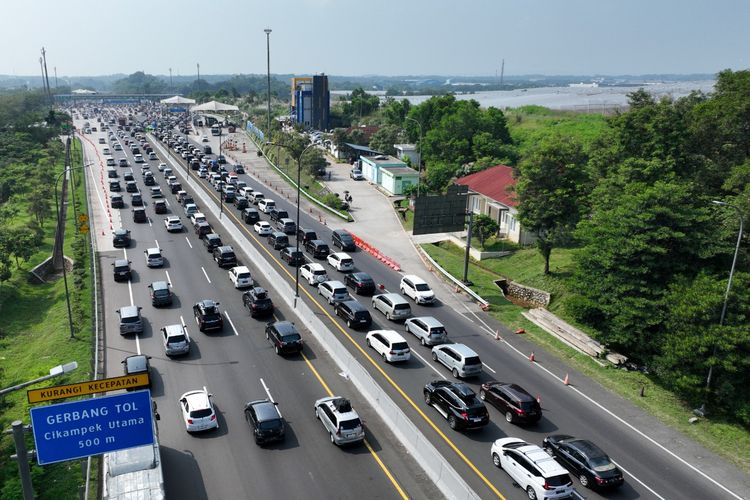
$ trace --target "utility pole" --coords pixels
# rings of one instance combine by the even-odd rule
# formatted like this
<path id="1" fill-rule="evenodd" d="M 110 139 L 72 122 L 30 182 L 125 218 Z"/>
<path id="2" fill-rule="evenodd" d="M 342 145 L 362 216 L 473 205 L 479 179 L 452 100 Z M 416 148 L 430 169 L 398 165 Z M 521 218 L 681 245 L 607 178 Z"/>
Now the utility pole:
<path id="1" fill-rule="evenodd" d="M 266 140 L 271 140 L 271 118 L 270 85 L 270 33 L 273 31 L 269 28 L 265 28 L 264 31 L 267 37 L 267 131 L 268 137 Z"/>
<path id="2" fill-rule="evenodd" d="M 48 93 L 45 82 L 43 61 L 42 57 L 39 57 L 40 68 L 41 74 L 41 80 L 44 94 L 47 95 Z"/>
<path id="3" fill-rule="evenodd" d="M 57 74 L 56 67 L 57 66 L 53 67 L 55 80 L 56 89 L 58 89 L 58 79 Z"/>
<path id="4" fill-rule="evenodd" d="M 48 99 L 51 101 L 52 99 L 51 92 L 49 84 L 49 81 L 46 60 L 46 52 L 43 46 L 41 50 L 43 61 L 43 66 L 44 76 L 46 87 Z"/>
<path id="5" fill-rule="evenodd" d="M 173 92 L 173 86 L 172 73 L 172 69 L 170 66 L 169 70 L 170 80 L 170 92 Z"/>
<path id="6" fill-rule="evenodd" d="M 503 86 L 504 72 L 504 59 L 502 59 L 501 65 L 500 84 L 501 88 Z"/>
<path id="7" fill-rule="evenodd" d="M 200 64 L 198 63 L 196 64 L 197 68 L 197 79 L 196 86 L 199 85 L 200 77 Z M 198 88 L 195 89 L 198 90 Z"/>
<path id="8" fill-rule="evenodd" d="M 472 233 L 473 223 L 473 211 L 469 210 L 467 215 L 469 217 L 467 233 L 467 237 L 465 255 L 464 264 L 463 283 L 470 286 L 471 282 L 468 279 L 468 269 L 470 253 Z"/>

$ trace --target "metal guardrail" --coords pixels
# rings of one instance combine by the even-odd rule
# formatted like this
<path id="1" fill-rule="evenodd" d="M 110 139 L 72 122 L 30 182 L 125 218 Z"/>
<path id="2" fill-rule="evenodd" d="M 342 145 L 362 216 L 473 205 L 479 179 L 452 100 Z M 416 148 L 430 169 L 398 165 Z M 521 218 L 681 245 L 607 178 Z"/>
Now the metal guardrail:
<path id="1" fill-rule="evenodd" d="M 484 299 L 462 282 L 453 276 L 443 268 L 425 251 L 419 246 L 420 251 L 433 267 L 439 271 L 458 287 L 465 291 L 470 296 L 484 309 L 489 307 L 490 303 Z"/>

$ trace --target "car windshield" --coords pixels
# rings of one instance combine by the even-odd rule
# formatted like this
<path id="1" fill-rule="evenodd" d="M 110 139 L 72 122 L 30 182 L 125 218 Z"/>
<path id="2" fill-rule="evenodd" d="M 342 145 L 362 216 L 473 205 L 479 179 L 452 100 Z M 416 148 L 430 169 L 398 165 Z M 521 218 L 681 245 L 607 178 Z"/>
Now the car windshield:
<path id="1" fill-rule="evenodd" d="M 279 429 L 283 426 L 282 425 L 280 420 L 270 420 L 268 421 L 264 421 L 259 423 L 259 429 L 264 430 L 274 430 Z"/>
<path id="2" fill-rule="evenodd" d="M 190 412 L 190 417 L 193 418 L 202 418 L 209 417 L 212 413 L 211 409 L 210 408 L 206 408 L 204 409 L 194 410 Z"/>
<path id="3" fill-rule="evenodd" d="M 594 470 L 598 472 L 604 472 L 614 470 L 616 466 L 612 463 L 610 459 L 606 456 L 593 457 L 588 460 L 590 467 Z"/>
<path id="4" fill-rule="evenodd" d="M 425 283 L 421 283 L 423 284 L 417 284 L 415 287 L 417 291 L 430 291 L 430 286 Z"/>
<path id="5" fill-rule="evenodd" d="M 168 289 L 158 289 L 154 290 L 154 295 L 158 297 L 164 297 L 169 295 L 170 293 Z"/>
<path id="6" fill-rule="evenodd" d="M 352 430 L 357 428 L 361 426 L 361 423 L 358 417 L 353 419 L 347 420 L 340 422 L 340 429 L 343 430 Z"/>
<path id="7" fill-rule="evenodd" d="M 282 341 L 285 342 L 295 342 L 301 340 L 301 336 L 299 334 L 295 333 L 294 334 L 290 334 L 282 336 Z"/>
<path id="8" fill-rule="evenodd" d="M 350 258 L 342 258 L 339 262 L 343 265 L 348 265 L 353 264 L 353 260 Z"/>
<path id="9" fill-rule="evenodd" d="M 237 277 L 239 278 L 237 279 L 248 279 L 251 277 L 250 273 L 239 273 Z"/>
<path id="10" fill-rule="evenodd" d="M 325 270 L 314 270 L 313 273 L 313 275 L 318 276 L 322 276 L 327 274 Z"/>
<path id="11" fill-rule="evenodd" d="M 129 316 L 122 318 L 121 322 L 124 323 L 134 323 L 138 322 L 140 318 L 137 316 Z"/>
<path id="12" fill-rule="evenodd" d="M 431 329 L 430 334 L 435 335 L 441 335 L 445 333 L 446 331 L 444 327 L 435 327 Z"/>
<path id="13" fill-rule="evenodd" d="M 393 349 L 391 350 L 408 350 L 408 344 L 405 342 L 397 342 L 392 344 L 391 348 Z"/>
<path id="14" fill-rule="evenodd" d="M 571 483 L 570 477 L 566 473 L 561 475 L 554 476 L 545 478 L 545 483 L 550 486 L 562 486 L 567 485 Z"/>
<path id="15" fill-rule="evenodd" d="M 524 410 L 525 411 L 529 411 L 534 410 L 535 404 L 535 402 L 531 401 L 523 401 L 519 403 L 520 408 Z"/>
<path id="16" fill-rule="evenodd" d="M 409 304 L 405 303 L 394 304 L 394 310 L 406 310 L 410 309 L 410 308 Z"/>
<path id="17" fill-rule="evenodd" d="M 182 343 L 186 341 L 186 339 L 184 335 L 173 335 L 175 336 L 170 336 L 167 341 L 168 344 L 173 344 Z"/>
<path id="18" fill-rule="evenodd" d="M 465 359 L 465 365 L 480 365 L 481 363 L 480 358 L 477 356 L 470 356 Z"/>

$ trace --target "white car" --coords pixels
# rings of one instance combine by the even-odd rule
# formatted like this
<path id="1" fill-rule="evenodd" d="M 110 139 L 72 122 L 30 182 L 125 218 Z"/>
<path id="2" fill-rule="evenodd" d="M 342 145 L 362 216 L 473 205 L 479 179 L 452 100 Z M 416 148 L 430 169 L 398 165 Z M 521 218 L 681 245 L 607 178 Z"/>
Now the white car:
<path id="1" fill-rule="evenodd" d="M 104 149 L 103 147 L 103 155 L 107 155 L 108 156 L 112 154 L 109 148 L 105 147 Z"/>
<path id="2" fill-rule="evenodd" d="M 401 293 L 415 301 L 418 304 L 431 304 L 435 302 L 435 294 L 427 283 L 419 277 L 414 275 L 406 275 L 401 278 L 400 289 Z"/>
<path id="3" fill-rule="evenodd" d="M 531 498 L 540 500 L 570 498 L 574 491 L 568 471 L 561 466 L 554 458 L 549 455 L 539 446 L 527 443 L 521 439 L 512 437 L 497 439 L 491 446 L 491 457 L 494 465 L 505 470 L 516 484 Z"/>
<path id="4" fill-rule="evenodd" d="M 239 195 L 249 199 L 253 192 L 252 188 L 248 186 L 244 186 L 242 187 L 238 187 L 238 193 Z"/>
<path id="5" fill-rule="evenodd" d="M 181 220 L 177 216 L 172 216 L 164 219 L 164 223 L 166 228 L 168 232 L 180 232 L 184 229 Z"/>
<path id="6" fill-rule="evenodd" d="M 329 280 L 327 273 L 322 265 L 318 263 L 310 263 L 300 266 L 300 277 L 305 280 L 312 286 L 318 286 L 322 282 Z"/>
<path id="7" fill-rule="evenodd" d="M 340 252 L 330 254 L 327 258 L 327 262 L 335 269 L 342 272 L 351 271 L 354 269 L 353 260 L 347 253 Z"/>
<path id="8" fill-rule="evenodd" d="M 201 140 L 201 142 L 209 142 L 209 138 L 205 135 L 202 135 Z"/>
<path id="9" fill-rule="evenodd" d="M 163 163 L 159 163 L 158 168 L 158 169 L 160 172 L 167 168 L 167 164 L 162 162 Z"/>
<path id="10" fill-rule="evenodd" d="M 154 186 L 150 188 L 150 193 L 152 198 L 163 198 L 163 194 L 160 186 Z"/>
<path id="11" fill-rule="evenodd" d="M 254 228 L 255 232 L 262 236 L 267 236 L 273 233 L 273 228 L 268 222 L 264 221 L 259 221 L 254 224 Z"/>
<path id="12" fill-rule="evenodd" d="M 184 393 L 180 398 L 179 402 L 187 432 L 194 432 L 212 429 L 219 427 L 217 416 L 213 407 L 211 400 L 212 394 L 209 394 L 205 386 L 201 390 L 197 390 Z"/>
<path id="13" fill-rule="evenodd" d="M 259 210 L 266 214 L 270 213 L 271 210 L 276 208 L 275 201 L 272 199 L 265 198 L 260 200 L 259 199 L 258 206 Z"/>
<path id="14" fill-rule="evenodd" d="M 161 249 L 157 247 L 152 247 L 144 250 L 145 259 L 148 267 L 161 267 L 164 263 Z"/>
<path id="15" fill-rule="evenodd" d="M 229 277 L 232 282 L 237 289 L 248 287 L 252 286 L 254 282 L 249 269 L 245 266 L 239 266 L 231 268 L 228 272 Z"/>
<path id="16" fill-rule="evenodd" d="M 199 212 L 198 206 L 196 204 L 192 203 L 187 203 L 189 204 L 186 204 L 184 209 L 185 213 L 188 217 L 192 216 L 194 214 Z"/>
<path id="17" fill-rule="evenodd" d="M 207 169 L 203 167 L 201 167 L 198 172 L 199 177 L 204 179 L 207 177 L 208 173 Z"/>
<path id="18" fill-rule="evenodd" d="M 407 342 L 400 334 L 393 330 L 374 330 L 367 333 L 366 338 L 366 344 L 380 354 L 384 361 L 389 362 L 408 361 L 410 358 L 410 349 Z"/>
<path id="19" fill-rule="evenodd" d="M 200 222 L 204 222 L 206 221 L 206 217 L 203 213 L 199 212 L 194 212 L 190 217 L 190 219 L 193 225 L 194 225 Z"/>

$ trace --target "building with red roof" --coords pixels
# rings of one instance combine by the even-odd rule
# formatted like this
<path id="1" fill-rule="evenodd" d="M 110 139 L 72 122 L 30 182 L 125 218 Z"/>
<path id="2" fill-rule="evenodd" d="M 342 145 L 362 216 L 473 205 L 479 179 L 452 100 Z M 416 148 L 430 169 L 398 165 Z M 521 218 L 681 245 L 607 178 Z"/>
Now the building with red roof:
<path id="1" fill-rule="evenodd" d="M 499 236 L 514 242 L 525 245 L 533 243 L 535 239 L 534 234 L 524 231 L 517 217 L 517 210 L 518 202 L 514 190 L 516 183 L 513 166 L 497 165 L 481 171 L 456 179 L 455 184 L 468 186 L 470 197 L 468 203 L 469 208 L 473 213 L 487 215 L 497 222 L 499 227 Z"/>

